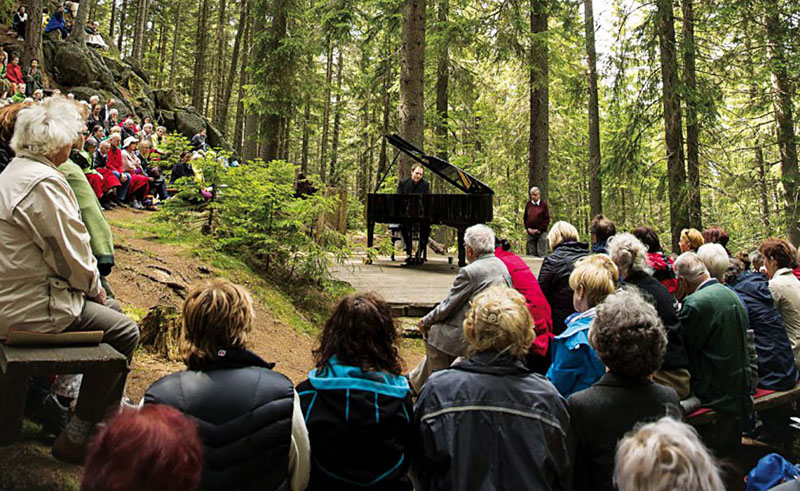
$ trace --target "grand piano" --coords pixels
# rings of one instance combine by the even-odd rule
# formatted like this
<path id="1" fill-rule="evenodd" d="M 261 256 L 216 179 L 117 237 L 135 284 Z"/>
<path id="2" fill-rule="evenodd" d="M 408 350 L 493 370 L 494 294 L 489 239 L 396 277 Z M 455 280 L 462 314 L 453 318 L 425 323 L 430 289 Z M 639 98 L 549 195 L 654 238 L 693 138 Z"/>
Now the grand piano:
<path id="1" fill-rule="evenodd" d="M 408 226 L 415 224 L 439 224 L 456 228 L 458 236 L 458 264 L 463 267 L 466 263 L 464 240 L 464 231 L 470 226 L 491 221 L 493 217 L 493 190 L 469 173 L 435 156 L 426 155 L 419 149 L 396 134 L 384 136 L 398 151 L 392 163 L 378 182 L 377 190 L 391 170 L 401 151 L 466 194 L 386 194 L 372 193 L 367 195 L 367 217 L 368 249 L 373 247 L 374 228 L 376 223 L 401 224 Z"/>

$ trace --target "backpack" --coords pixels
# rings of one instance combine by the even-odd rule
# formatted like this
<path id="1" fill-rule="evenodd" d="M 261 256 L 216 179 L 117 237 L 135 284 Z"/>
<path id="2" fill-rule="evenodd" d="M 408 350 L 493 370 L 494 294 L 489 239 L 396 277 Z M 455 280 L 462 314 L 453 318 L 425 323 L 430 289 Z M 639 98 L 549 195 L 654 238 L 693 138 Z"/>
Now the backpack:
<path id="1" fill-rule="evenodd" d="M 794 480 L 800 478 L 800 469 L 778 454 L 772 453 L 761 458 L 756 465 L 749 473 L 745 479 L 746 483 L 745 491 L 757 491 L 768 490 L 787 481 Z"/>

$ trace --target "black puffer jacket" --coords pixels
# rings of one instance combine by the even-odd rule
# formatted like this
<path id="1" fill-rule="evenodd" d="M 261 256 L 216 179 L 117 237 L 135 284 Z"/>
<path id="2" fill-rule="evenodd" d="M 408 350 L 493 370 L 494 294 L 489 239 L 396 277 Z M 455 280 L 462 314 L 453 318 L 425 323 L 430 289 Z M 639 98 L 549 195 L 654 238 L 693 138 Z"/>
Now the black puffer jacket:
<path id="1" fill-rule="evenodd" d="M 684 343 L 681 324 L 677 314 L 677 302 L 664 285 L 657 279 L 642 271 L 636 271 L 630 273 L 625 279 L 625 283 L 636 287 L 642 292 L 644 297 L 654 306 L 667 332 L 668 343 L 661 369 L 665 370 L 688 369 L 690 364 Z"/>
<path id="2" fill-rule="evenodd" d="M 566 404 L 552 384 L 542 376 L 532 373 L 519 361 L 487 351 L 457 362 L 449 369 L 435 372 L 423 387 L 414 410 L 415 423 L 420 433 L 419 446 L 412 468 L 412 477 L 417 491 L 504 490 L 542 490 L 571 489 L 571 469 L 574 446 Z"/>
<path id="3" fill-rule="evenodd" d="M 576 262 L 590 253 L 588 243 L 572 241 L 563 242 L 555 247 L 554 252 L 544 258 L 539 274 L 538 280 L 542 290 L 551 307 L 553 324 L 553 335 L 560 335 L 566 328 L 565 319 L 575 311 L 573 305 L 573 291 L 569 285 L 569 277 L 573 270 Z"/>
<path id="4" fill-rule="evenodd" d="M 249 351 L 228 349 L 219 351 L 221 356 L 203 366 L 193 366 L 188 370 L 169 375 L 154 383 L 145 394 L 145 404 L 164 404 L 174 407 L 190 417 L 196 422 L 204 448 L 204 465 L 201 489 L 232 489 L 288 490 L 290 481 L 289 468 L 294 391 L 293 383 L 285 376 L 270 369 L 275 365 L 267 363 Z"/>

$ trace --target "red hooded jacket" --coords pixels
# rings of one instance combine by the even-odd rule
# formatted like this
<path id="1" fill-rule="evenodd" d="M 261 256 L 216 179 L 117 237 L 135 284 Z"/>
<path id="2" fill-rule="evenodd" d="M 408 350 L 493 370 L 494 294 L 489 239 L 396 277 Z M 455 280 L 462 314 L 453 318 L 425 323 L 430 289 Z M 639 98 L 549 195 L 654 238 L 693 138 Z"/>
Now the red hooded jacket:
<path id="1" fill-rule="evenodd" d="M 552 319 L 550 306 L 544 295 L 536 278 L 526 263 L 517 255 L 509 251 L 504 251 L 501 246 L 495 249 L 495 255 L 505 264 L 511 277 L 514 288 L 525 297 L 528 309 L 534 322 L 535 339 L 531 347 L 531 352 L 537 355 L 544 356 L 546 355 L 550 340 L 553 336 L 552 331 Z"/>

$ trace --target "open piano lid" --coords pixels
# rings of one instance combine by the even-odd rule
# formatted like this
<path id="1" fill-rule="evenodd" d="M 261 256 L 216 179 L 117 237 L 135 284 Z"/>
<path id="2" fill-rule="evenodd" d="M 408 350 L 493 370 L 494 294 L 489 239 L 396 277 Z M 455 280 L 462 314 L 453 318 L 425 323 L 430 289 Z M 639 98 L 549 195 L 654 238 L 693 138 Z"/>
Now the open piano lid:
<path id="1" fill-rule="evenodd" d="M 389 143 L 450 183 L 466 193 L 473 194 L 494 194 L 493 190 L 485 184 L 464 170 L 446 161 L 434 156 L 426 155 L 419 149 L 396 134 L 384 136 Z"/>

